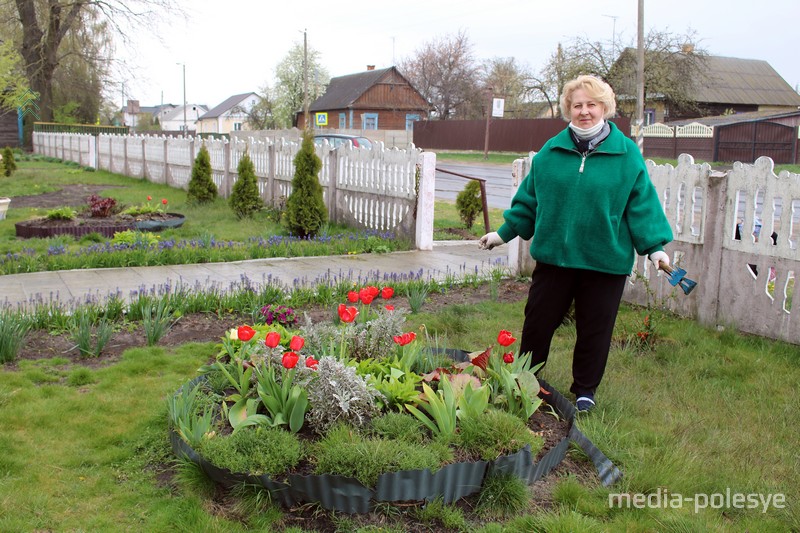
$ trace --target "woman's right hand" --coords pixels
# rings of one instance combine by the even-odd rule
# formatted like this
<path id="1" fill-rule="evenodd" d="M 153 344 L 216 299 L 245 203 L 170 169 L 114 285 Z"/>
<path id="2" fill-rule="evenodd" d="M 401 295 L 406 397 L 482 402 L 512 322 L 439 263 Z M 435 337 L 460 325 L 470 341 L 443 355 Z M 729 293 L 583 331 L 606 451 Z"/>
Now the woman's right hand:
<path id="1" fill-rule="evenodd" d="M 497 232 L 491 232 L 486 234 L 479 239 L 479 248 L 482 249 L 490 250 L 497 246 L 504 244 L 504 242 Z"/>

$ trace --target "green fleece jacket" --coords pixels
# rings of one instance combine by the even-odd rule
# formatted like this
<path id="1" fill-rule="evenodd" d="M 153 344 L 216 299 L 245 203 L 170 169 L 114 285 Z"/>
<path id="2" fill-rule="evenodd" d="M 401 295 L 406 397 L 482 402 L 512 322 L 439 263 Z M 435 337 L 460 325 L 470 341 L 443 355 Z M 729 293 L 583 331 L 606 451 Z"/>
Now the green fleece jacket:
<path id="1" fill-rule="evenodd" d="M 660 202 L 655 188 L 649 178 L 644 161 L 635 143 L 623 135 L 613 123 L 609 123 L 611 130 L 607 138 L 592 152 L 585 156 L 578 151 L 567 129 L 550 139 L 534 157 L 530 172 L 521 184 L 504 216 L 505 222 L 497 232 L 506 243 L 517 236 L 531 240 L 530 253 L 535 260 L 561 267 L 587 269 L 614 274 L 630 274 L 636 252 L 643 256 L 659 250 L 673 238 L 671 229 Z"/>

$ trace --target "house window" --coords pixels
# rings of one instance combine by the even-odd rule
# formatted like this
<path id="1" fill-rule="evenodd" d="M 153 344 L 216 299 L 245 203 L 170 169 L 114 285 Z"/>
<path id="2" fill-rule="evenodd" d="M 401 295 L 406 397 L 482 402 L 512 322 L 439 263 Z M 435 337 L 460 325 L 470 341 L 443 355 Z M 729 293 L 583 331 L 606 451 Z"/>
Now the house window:
<path id="1" fill-rule="evenodd" d="M 234 132 L 235 131 L 241 131 L 242 129 L 242 123 L 240 122 L 235 122 L 233 125 Z"/>
<path id="2" fill-rule="evenodd" d="M 644 112 L 644 125 L 647 126 L 655 123 L 655 109 L 646 109 Z"/>
<path id="3" fill-rule="evenodd" d="M 362 121 L 362 129 L 367 130 L 378 130 L 378 113 L 364 113 Z"/>
<path id="4" fill-rule="evenodd" d="M 339 113 L 339 129 L 347 129 L 347 123 L 346 114 L 344 113 Z"/>
<path id="5" fill-rule="evenodd" d="M 409 131 L 413 129 L 413 123 L 420 120 L 420 115 L 418 114 L 407 114 L 406 117 L 405 130 Z"/>

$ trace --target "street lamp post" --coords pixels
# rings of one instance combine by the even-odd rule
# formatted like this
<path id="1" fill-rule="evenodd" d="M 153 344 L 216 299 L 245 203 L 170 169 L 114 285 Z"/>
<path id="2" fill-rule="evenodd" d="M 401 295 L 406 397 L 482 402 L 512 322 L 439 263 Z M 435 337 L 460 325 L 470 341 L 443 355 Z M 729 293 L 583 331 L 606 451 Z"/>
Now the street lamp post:
<path id="1" fill-rule="evenodd" d="M 186 67 L 185 63 L 175 63 L 182 66 L 183 76 L 183 127 L 184 138 L 188 136 L 187 116 L 187 112 L 186 107 L 187 107 L 186 94 Z"/>

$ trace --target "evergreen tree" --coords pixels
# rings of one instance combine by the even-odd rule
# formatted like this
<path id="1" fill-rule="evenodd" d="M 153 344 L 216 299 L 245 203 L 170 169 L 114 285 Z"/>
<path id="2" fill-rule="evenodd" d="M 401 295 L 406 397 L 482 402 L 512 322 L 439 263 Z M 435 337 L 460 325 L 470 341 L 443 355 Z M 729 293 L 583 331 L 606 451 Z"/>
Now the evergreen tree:
<path id="1" fill-rule="evenodd" d="M 3 174 L 7 177 L 11 176 L 17 168 L 14 157 L 12 149 L 7 145 L 2 152 L 2 170 Z"/>
<path id="2" fill-rule="evenodd" d="M 288 230 L 293 234 L 302 237 L 313 237 L 327 221 L 328 215 L 323 198 L 323 192 L 318 178 L 318 174 L 322 167 L 322 162 L 316 154 L 314 147 L 313 136 L 307 129 L 303 135 L 301 148 L 294 160 L 295 172 L 292 182 L 292 191 L 287 200 L 286 209 L 286 222 Z"/>
<path id="3" fill-rule="evenodd" d="M 260 197 L 253 162 L 246 151 L 240 161 L 237 168 L 238 178 L 233 187 L 231 196 L 229 200 L 229 204 L 238 218 L 243 218 L 251 216 L 263 207 L 263 201 Z"/>
<path id="4" fill-rule="evenodd" d="M 191 177 L 188 188 L 188 202 L 200 204 L 212 202 L 217 196 L 218 192 L 217 187 L 212 178 L 212 172 L 210 160 L 210 155 L 205 145 L 206 144 L 202 144 L 193 166 Z"/>
<path id="5" fill-rule="evenodd" d="M 478 214 L 483 211 L 483 206 L 481 196 L 480 183 L 475 180 L 470 180 L 462 191 L 457 195 L 456 206 L 461 220 L 467 229 L 471 229 Z"/>

